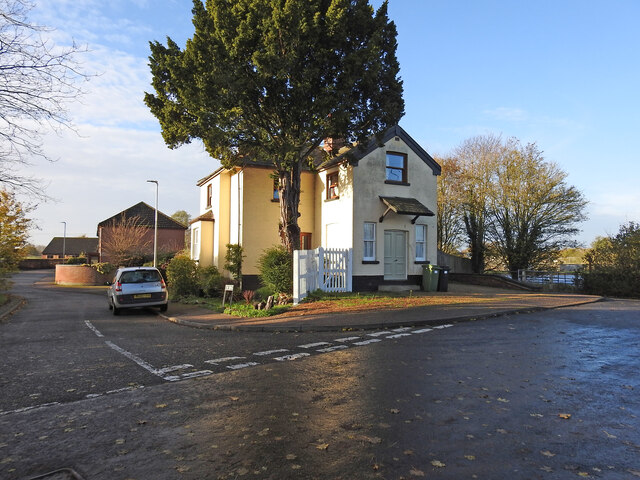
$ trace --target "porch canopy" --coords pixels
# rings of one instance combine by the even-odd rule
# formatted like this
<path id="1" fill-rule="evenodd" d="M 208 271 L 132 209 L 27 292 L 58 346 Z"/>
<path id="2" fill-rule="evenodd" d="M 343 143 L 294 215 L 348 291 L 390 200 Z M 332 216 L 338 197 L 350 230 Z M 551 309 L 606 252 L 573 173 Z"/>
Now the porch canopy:
<path id="1" fill-rule="evenodd" d="M 379 196 L 380 200 L 387 206 L 387 208 L 383 215 L 379 218 L 379 222 L 382 223 L 386 215 L 391 211 L 392 211 L 400 215 L 409 215 L 414 217 L 410 223 L 415 224 L 416 220 L 421 216 L 432 216 L 436 215 L 419 201 L 413 198 L 395 197 L 391 197 Z"/>

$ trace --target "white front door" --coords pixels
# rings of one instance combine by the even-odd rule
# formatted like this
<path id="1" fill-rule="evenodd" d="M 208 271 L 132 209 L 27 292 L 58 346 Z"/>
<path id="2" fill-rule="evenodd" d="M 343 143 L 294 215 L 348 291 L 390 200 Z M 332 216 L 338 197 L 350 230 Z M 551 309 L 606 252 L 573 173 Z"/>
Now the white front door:
<path id="1" fill-rule="evenodd" d="M 406 231 L 388 230 L 384 232 L 384 280 L 406 280 L 407 276 L 406 263 L 406 253 L 407 249 L 406 240 Z"/>

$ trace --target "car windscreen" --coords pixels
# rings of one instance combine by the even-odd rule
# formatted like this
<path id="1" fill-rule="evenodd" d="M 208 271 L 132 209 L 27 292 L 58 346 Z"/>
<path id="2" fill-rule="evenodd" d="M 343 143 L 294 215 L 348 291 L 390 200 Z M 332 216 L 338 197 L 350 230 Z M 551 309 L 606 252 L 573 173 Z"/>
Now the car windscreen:
<path id="1" fill-rule="evenodd" d="M 121 275 L 120 282 L 124 284 L 139 283 L 154 282 L 158 282 L 161 280 L 159 272 L 154 270 L 139 270 L 135 271 L 131 271 L 125 272 Z"/>

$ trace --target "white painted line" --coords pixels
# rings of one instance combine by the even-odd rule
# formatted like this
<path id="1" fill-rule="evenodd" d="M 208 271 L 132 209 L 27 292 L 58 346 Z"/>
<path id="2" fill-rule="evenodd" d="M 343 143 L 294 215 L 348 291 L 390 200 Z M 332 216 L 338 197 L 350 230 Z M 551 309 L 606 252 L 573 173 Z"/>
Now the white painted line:
<path id="1" fill-rule="evenodd" d="M 384 335 L 388 335 L 392 332 L 388 331 L 377 331 L 379 332 L 375 332 L 367 334 L 369 336 L 374 337 L 378 337 Z"/>
<path id="2" fill-rule="evenodd" d="M 356 342 L 352 345 L 364 346 L 362 345 L 367 345 L 373 343 L 379 342 L 382 340 L 375 338 L 373 339 L 371 339 L 359 342 Z"/>
<path id="3" fill-rule="evenodd" d="M 190 372 L 182 374 L 178 376 L 169 376 L 163 378 L 166 380 L 172 382 L 193 378 L 210 375 L 214 373 L 209 370 L 204 370 L 202 371 Z"/>
<path id="4" fill-rule="evenodd" d="M 301 353 L 293 354 L 280 357 L 275 357 L 274 360 L 279 361 L 290 361 L 309 356 L 311 354 L 304 352 Z"/>
<path id="5" fill-rule="evenodd" d="M 184 364 L 182 365 L 169 366 L 158 370 L 159 374 L 163 374 L 187 368 L 190 368 L 194 366 L 190 364 Z"/>
<path id="6" fill-rule="evenodd" d="M 360 338 L 362 338 L 358 336 L 351 336 L 353 337 L 348 337 L 344 338 L 336 339 L 333 341 L 340 342 L 346 342 L 356 340 Z"/>
<path id="7" fill-rule="evenodd" d="M 245 363 L 232 365 L 228 365 L 226 368 L 233 370 L 236 370 L 248 367 L 259 365 L 259 363 L 253 362 L 249 362 Z"/>
<path id="8" fill-rule="evenodd" d="M 425 329 L 416 330 L 411 333 L 416 334 L 420 334 L 430 332 L 434 329 L 429 328 L 425 328 Z"/>
<path id="9" fill-rule="evenodd" d="M 410 333 L 399 333 L 397 334 L 391 335 L 387 337 L 384 338 L 388 339 L 394 339 L 409 336 L 413 335 Z"/>
<path id="10" fill-rule="evenodd" d="M 109 394 L 121 393 L 123 392 L 132 391 L 138 388 L 143 388 L 141 387 L 123 387 L 123 388 L 106 391 L 104 394 L 106 395 Z"/>
<path id="11" fill-rule="evenodd" d="M 335 345 L 337 346 L 326 347 L 328 348 L 318 349 L 317 351 L 322 353 L 326 353 L 338 350 L 345 349 L 349 348 L 348 345 Z"/>
<path id="12" fill-rule="evenodd" d="M 313 348 L 326 345 L 330 345 L 330 343 L 326 342 L 318 342 L 314 343 L 302 345 L 299 345 L 298 348 L 302 348 L 306 349 Z"/>
<path id="13" fill-rule="evenodd" d="M 20 413 L 36 409 L 43 408 L 51 406 L 60 405 L 60 403 L 58 402 L 52 402 L 50 403 L 42 404 L 33 406 L 20 408 L 15 410 L 6 411 L 2 411 L 0 412 L 0 416 L 16 413 Z"/>
<path id="14" fill-rule="evenodd" d="M 125 350 L 120 347 L 109 341 L 104 342 L 111 348 L 133 361 L 141 367 L 156 376 L 162 377 L 162 375 L 159 371 L 155 369 L 149 364 L 132 353 Z"/>
<path id="15" fill-rule="evenodd" d="M 441 329 L 453 327 L 453 324 L 447 324 L 445 325 L 438 326 L 432 327 L 435 329 Z"/>
<path id="16" fill-rule="evenodd" d="M 86 320 L 85 321 L 86 326 L 90 329 L 99 337 L 104 337 L 104 335 L 99 331 L 97 329 L 90 321 Z"/>
<path id="17" fill-rule="evenodd" d="M 273 349 L 275 350 L 270 350 L 266 351 L 258 352 L 253 353 L 253 355 L 260 356 L 264 356 L 271 355 L 277 353 L 281 353 L 290 351 L 287 349 Z"/>
<path id="18" fill-rule="evenodd" d="M 411 330 L 412 327 L 402 327 L 400 328 L 392 329 L 393 332 L 405 332 L 409 330 Z"/>
<path id="19" fill-rule="evenodd" d="M 204 361 L 204 363 L 212 364 L 214 365 L 218 365 L 219 363 L 223 363 L 235 360 L 243 359 L 247 357 L 237 356 L 232 356 L 230 357 L 225 357 L 209 360 Z"/>

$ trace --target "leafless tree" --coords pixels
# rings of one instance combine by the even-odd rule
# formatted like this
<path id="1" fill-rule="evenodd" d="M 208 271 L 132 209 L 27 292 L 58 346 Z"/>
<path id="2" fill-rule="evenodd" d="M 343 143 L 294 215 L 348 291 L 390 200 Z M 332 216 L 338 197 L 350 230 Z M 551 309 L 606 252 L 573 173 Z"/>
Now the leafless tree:
<path id="1" fill-rule="evenodd" d="M 22 168 L 36 158 L 52 160 L 42 149 L 42 135 L 51 129 L 58 132 L 65 128 L 74 129 L 68 114 L 67 105 L 82 93 L 80 82 L 90 77 L 80 71 L 77 55 L 87 50 L 75 44 L 64 48 L 55 45 L 48 37 L 52 29 L 30 22 L 28 16 L 34 5 L 30 0 L 0 0 L 0 183 L 5 187 L 25 191 L 44 198 L 40 180 L 23 173 Z"/>
<path id="2" fill-rule="evenodd" d="M 147 226 L 141 224 L 141 220 L 139 216 L 127 217 L 123 215 L 120 219 L 112 221 L 107 227 L 103 229 L 101 236 L 101 243 L 102 255 L 107 258 L 109 262 L 119 266 L 132 266 L 133 263 L 140 263 L 144 261 L 144 255 L 147 253 L 152 242 L 153 235 L 152 234 L 153 230 Z"/>

